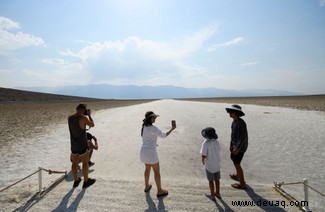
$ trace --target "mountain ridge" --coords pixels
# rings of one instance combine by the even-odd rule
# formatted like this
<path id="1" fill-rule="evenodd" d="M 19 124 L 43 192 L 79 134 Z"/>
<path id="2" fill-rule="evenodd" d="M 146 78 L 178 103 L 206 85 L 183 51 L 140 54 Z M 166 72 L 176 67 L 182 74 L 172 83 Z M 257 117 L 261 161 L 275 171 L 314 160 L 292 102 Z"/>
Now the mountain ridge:
<path id="1" fill-rule="evenodd" d="M 151 86 L 122 85 L 99 84 L 93 85 L 71 86 L 49 87 L 20 87 L 16 89 L 26 90 L 36 92 L 43 92 L 61 95 L 76 96 L 80 96 L 89 98 L 110 99 L 158 99 L 181 98 L 199 98 L 222 97 L 240 97 L 263 96 L 279 96 L 304 95 L 300 93 L 287 91 L 269 89 L 259 90 L 236 90 L 212 88 L 187 88 L 169 85 Z"/>

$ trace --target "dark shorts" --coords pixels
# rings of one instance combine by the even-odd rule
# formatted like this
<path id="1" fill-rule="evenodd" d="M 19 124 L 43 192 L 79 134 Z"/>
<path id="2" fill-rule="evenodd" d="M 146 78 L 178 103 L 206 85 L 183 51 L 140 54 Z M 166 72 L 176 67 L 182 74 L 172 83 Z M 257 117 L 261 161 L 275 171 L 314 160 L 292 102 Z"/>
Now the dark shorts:
<path id="1" fill-rule="evenodd" d="M 89 149 L 84 149 L 86 150 L 78 151 L 72 151 L 72 154 L 81 155 L 85 154 L 88 150 Z"/>
<path id="2" fill-rule="evenodd" d="M 206 174 L 208 181 L 213 181 L 220 180 L 221 175 L 220 177 L 220 171 L 215 173 L 213 173 L 209 172 L 206 168 Z"/>
<path id="3" fill-rule="evenodd" d="M 243 152 L 238 152 L 238 154 L 236 155 L 232 153 L 231 152 L 231 156 L 230 157 L 234 164 L 240 164 L 243 158 L 244 154 Z"/>

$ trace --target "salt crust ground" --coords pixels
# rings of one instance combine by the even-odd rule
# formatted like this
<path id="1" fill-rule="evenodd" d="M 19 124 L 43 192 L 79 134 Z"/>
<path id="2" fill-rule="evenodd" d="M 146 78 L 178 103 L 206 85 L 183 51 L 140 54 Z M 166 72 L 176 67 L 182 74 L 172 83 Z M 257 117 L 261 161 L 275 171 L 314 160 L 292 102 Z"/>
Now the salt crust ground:
<path id="1" fill-rule="evenodd" d="M 268 209 L 264 207 L 237 208 L 231 205 L 231 200 L 253 200 L 256 204 L 259 199 L 266 200 L 285 200 L 272 190 L 272 181 L 295 180 L 305 177 L 309 177 L 322 188 L 322 184 L 316 179 L 324 179 L 324 169 L 319 165 L 324 163 L 324 147 L 322 143 L 324 136 L 323 126 L 325 121 L 323 112 L 301 111 L 283 108 L 242 105 L 246 115 L 245 119 L 249 126 L 250 148 L 243 165 L 247 171 L 246 180 L 252 189 L 250 193 L 234 190 L 228 186 L 233 182 L 228 179 L 228 174 L 234 171 L 228 156 L 228 150 L 231 120 L 224 109 L 228 104 L 212 103 L 188 102 L 169 100 L 164 100 L 129 107 L 98 111 L 94 116 L 96 127 L 90 130 L 99 138 L 100 150 L 94 154 L 95 166 L 90 176 L 99 180 L 95 185 L 86 190 L 79 188 L 72 190 L 71 176 L 58 185 L 42 199 L 30 208 L 31 211 L 47 210 L 90 211 L 156 211 L 191 211 L 232 210 L 237 211 L 242 210 L 249 211 L 253 209 L 257 211 Z M 164 186 L 170 191 L 170 195 L 162 200 L 157 200 L 154 188 L 149 196 L 143 193 L 143 166 L 139 161 L 139 148 L 141 144 L 140 133 L 141 122 L 144 114 L 148 109 L 160 114 L 156 124 L 163 130 L 167 130 L 170 124 L 170 120 L 175 119 L 178 125 L 177 130 L 168 138 L 159 140 L 158 154 L 161 162 L 162 180 Z M 39 165 L 59 169 L 69 170 L 69 164 L 67 160 L 69 153 L 68 133 L 66 125 L 61 124 L 44 136 L 31 141 L 32 144 L 37 143 L 31 147 L 27 146 L 24 150 L 30 153 L 27 157 L 28 162 L 23 165 L 26 170 Z M 207 126 L 215 127 L 219 136 L 222 148 L 222 188 L 223 202 L 219 201 L 215 204 L 205 197 L 204 193 L 208 191 L 208 186 L 198 152 L 203 139 L 200 134 L 201 129 Z M 297 155 L 300 149 L 309 147 L 309 153 L 313 156 L 310 161 L 301 160 Z M 297 136 L 302 137 L 310 143 L 297 141 Z M 271 209 L 282 211 L 282 207 L 276 207 Z M 18 206 L 11 204 L 7 205 L 2 202 L 2 206 Z M 284 208 L 295 211 L 294 207 Z M 38 152 L 41 148 L 45 153 Z M 307 132 L 302 130 L 309 127 Z M 292 142 L 299 142 L 297 146 Z"/>

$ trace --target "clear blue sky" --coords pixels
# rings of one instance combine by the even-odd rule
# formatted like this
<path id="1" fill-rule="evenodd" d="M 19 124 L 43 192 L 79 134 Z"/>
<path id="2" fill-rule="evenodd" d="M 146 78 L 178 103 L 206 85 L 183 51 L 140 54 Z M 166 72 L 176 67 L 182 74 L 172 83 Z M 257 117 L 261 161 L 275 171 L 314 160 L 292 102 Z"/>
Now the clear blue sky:
<path id="1" fill-rule="evenodd" d="M 309 94 L 325 93 L 325 0 L 172 0 L 54 0 L 0 0 L 0 87 L 14 88 L 20 86 L 49 86 L 82 85 L 106 83 L 117 85 L 171 85 L 196 88 L 211 87 L 240 90 L 247 89 L 274 89 L 298 92 Z"/>

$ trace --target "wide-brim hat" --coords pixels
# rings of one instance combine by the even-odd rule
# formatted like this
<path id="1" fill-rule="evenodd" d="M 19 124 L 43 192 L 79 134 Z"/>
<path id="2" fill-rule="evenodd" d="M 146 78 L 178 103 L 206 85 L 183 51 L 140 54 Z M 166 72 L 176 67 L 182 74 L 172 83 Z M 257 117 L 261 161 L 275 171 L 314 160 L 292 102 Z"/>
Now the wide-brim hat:
<path id="1" fill-rule="evenodd" d="M 237 114 L 239 117 L 244 116 L 245 116 L 245 114 L 242 110 L 241 106 L 235 104 L 233 105 L 230 106 L 232 107 L 226 108 L 227 113 L 233 112 Z"/>
<path id="2" fill-rule="evenodd" d="M 156 114 L 152 111 L 148 111 L 147 113 L 146 111 L 145 118 L 144 117 L 143 122 L 152 117 L 158 117 L 160 116 Z"/>
<path id="3" fill-rule="evenodd" d="M 212 139 L 216 139 L 218 138 L 218 134 L 217 136 L 215 129 L 211 127 L 208 127 L 206 128 L 201 131 L 201 135 L 205 138 Z"/>

